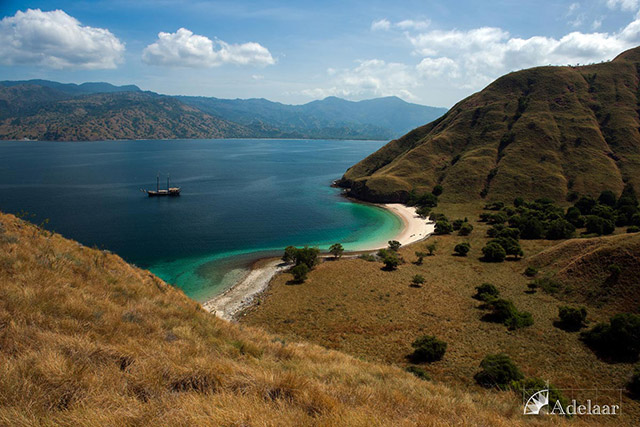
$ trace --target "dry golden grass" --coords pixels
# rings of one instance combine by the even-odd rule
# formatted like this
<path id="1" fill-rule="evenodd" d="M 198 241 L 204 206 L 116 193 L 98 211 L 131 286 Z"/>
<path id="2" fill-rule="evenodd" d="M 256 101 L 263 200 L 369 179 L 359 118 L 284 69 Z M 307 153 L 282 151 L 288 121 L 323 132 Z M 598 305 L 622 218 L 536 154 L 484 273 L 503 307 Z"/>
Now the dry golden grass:
<path id="1" fill-rule="evenodd" d="M 519 404 L 511 395 L 451 388 L 443 384 L 420 381 L 396 367 L 366 362 L 319 346 L 286 342 L 258 329 L 222 321 L 205 312 L 200 305 L 146 271 L 130 266 L 117 256 L 91 249 L 42 230 L 14 217 L 0 213 L 0 425 L 32 426 L 37 425 L 90 426 L 119 425 L 276 425 L 281 426 L 320 425 L 524 425 Z M 550 422 L 541 417 L 536 423 Z"/>
<path id="2" fill-rule="evenodd" d="M 439 236 L 429 239 L 437 241 L 438 248 L 435 256 L 425 258 L 422 266 L 413 264 L 415 251 L 424 251 L 425 242 L 400 249 L 400 253 L 407 262 L 393 272 L 381 271 L 382 264 L 358 259 L 347 259 L 320 264 L 302 285 L 288 285 L 289 274 L 277 276 L 258 304 L 250 310 L 239 320 L 244 324 L 261 327 L 294 340 L 307 340 L 372 361 L 379 361 L 402 366 L 406 364 L 405 356 L 411 352 L 410 343 L 423 334 L 435 335 L 449 344 L 443 361 L 425 365 L 426 370 L 434 380 L 452 386 L 461 386 L 473 391 L 479 390 L 473 379 L 481 360 L 488 354 L 506 352 L 527 375 L 548 380 L 559 388 L 572 389 L 583 388 L 622 389 L 632 372 L 631 364 L 608 364 L 601 361 L 579 341 L 579 334 L 566 332 L 553 326 L 558 314 L 558 307 L 567 303 L 540 291 L 534 294 L 525 293 L 530 279 L 522 274 L 532 255 L 559 243 L 548 241 L 521 241 L 526 256 L 523 260 L 492 264 L 480 262 L 481 249 L 488 239 L 484 237 L 488 225 L 476 222 L 481 206 L 448 204 L 434 210 L 447 214 L 450 219 L 469 217 L 475 228 L 470 237 Z M 484 312 L 478 308 L 481 303 L 472 298 L 476 287 L 484 282 L 495 283 L 504 298 L 512 300 L 519 309 L 531 312 L 536 323 L 530 327 L 509 332 L 504 325 L 480 321 Z M 623 416 L 615 419 L 581 420 L 598 424 L 604 422 L 631 424 L 640 417 L 640 403 L 623 397 Z M 593 322 L 608 319 L 610 313 L 605 309 L 587 305 L 589 321 Z M 454 245 L 463 241 L 471 242 L 472 250 L 467 258 L 452 256 Z M 420 289 L 409 286 L 415 273 L 426 277 L 426 282 Z M 504 397 L 517 403 L 518 397 L 507 391 Z"/>

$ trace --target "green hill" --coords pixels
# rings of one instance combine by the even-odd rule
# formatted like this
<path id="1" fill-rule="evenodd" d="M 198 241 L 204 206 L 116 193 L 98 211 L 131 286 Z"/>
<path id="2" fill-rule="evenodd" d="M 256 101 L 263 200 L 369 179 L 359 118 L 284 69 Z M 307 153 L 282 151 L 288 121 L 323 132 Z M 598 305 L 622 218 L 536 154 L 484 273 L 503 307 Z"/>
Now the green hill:
<path id="1" fill-rule="evenodd" d="M 429 192 L 438 183 L 446 189 L 443 198 L 452 201 L 513 199 L 516 195 L 527 198 L 548 197 L 557 200 L 565 200 L 569 192 L 597 195 L 601 190 L 611 189 L 619 192 L 627 180 L 640 189 L 640 85 L 640 47 L 620 55 L 611 62 L 579 67 L 540 67 L 512 73 L 500 78 L 483 90 L 459 102 L 444 116 L 393 141 L 349 169 L 340 182 L 353 196 L 370 201 L 406 201 L 410 191 Z"/>

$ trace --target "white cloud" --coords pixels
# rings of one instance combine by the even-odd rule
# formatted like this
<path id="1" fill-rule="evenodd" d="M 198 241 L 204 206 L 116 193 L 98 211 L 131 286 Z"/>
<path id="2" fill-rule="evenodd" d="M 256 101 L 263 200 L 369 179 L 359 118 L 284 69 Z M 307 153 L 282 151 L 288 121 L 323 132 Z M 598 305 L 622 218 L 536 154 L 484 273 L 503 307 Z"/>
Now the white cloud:
<path id="1" fill-rule="evenodd" d="M 446 76 L 450 78 L 457 78 L 460 76 L 458 71 L 459 67 L 455 61 L 447 57 L 441 57 L 437 58 L 425 58 L 415 67 L 423 77 L 430 78 Z"/>
<path id="2" fill-rule="evenodd" d="M 410 90 L 420 85 L 414 69 L 407 65 L 399 63 L 389 63 L 378 59 L 362 60 L 355 68 L 339 70 L 331 69 L 329 75 L 332 76 L 331 85 L 327 88 L 319 88 L 304 90 L 301 93 L 312 98 L 324 98 L 328 96 L 338 96 L 353 99 L 359 99 L 386 96 L 398 96 L 408 100 L 415 100 L 416 98 Z"/>
<path id="3" fill-rule="evenodd" d="M 592 24 L 591 27 L 594 31 L 595 30 L 599 29 L 602 25 L 602 19 L 595 19 Z"/>
<path id="4" fill-rule="evenodd" d="M 580 7 L 580 4 L 578 3 L 571 3 L 568 9 L 568 15 L 570 15 L 577 11 Z"/>
<path id="5" fill-rule="evenodd" d="M 619 8 L 625 11 L 637 11 L 640 6 L 640 0 L 607 0 L 607 6 L 611 9 L 615 9 Z"/>
<path id="6" fill-rule="evenodd" d="M 371 26 L 371 30 L 374 31 L 380 30 L 385 31 L 395 28 L 402 30 L 425 30 L 430 26 L 431 22 L 429 19 L 419 20 L 413 20 L 409 19 L 393 23 L 386 19 L 380 19 L 372 22 Z"/>
<path id="7" fill-rule="evenodd" d="M 7 65 L 36 65 L 59 69 L 73 68 L 94 69 L 113 69 L 121 62 L 125 48 L 124 44 L 107 29 L 82 26 L 79 21 L 60 10 L 44 12 L 39 9 L 29 9 L 25 12 L 19 11 L 13 16 L 3 18 L 0 22 L 0 63 Z"/>
<path id="8" fill-rule="evenodd" d="M 380 30 L 389 30 L 391 27 L 391 22 L 386 19 L 382 19 L 372 22 L 371 26 L 371 30 L 373 31 Z"/>
<path id="9" fill-rule="evenodd" d="M 143 51 L 142 58 L 145 63 L 153 65 L 193 67 L 213 67 L 225 64 L 265 66 L 274 64 L 275 61 L 268 49 L 257 43 L 251 42 L 240 44 L 230 44 L 220 40 L 213 41 L 204 36 L 194 34 L 185 28 L 181 28 L 174 33 L 159 32 L 157 41 L 147 46 Z"/>

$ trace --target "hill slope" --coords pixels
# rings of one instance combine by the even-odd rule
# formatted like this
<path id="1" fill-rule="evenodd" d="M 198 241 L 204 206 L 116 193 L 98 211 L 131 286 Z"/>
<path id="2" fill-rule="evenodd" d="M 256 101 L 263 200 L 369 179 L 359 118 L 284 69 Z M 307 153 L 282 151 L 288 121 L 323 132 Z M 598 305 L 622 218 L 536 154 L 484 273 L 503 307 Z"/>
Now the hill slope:
<path id="1" fill-rule="evenodd" d="M 97 93 L 88 95 L 72 96 L 67 93 L 47 87 L 30 85 L 20 85 L 8 87 L 0 87 L 0 139 L 27 139 L 72 141 L 122 139 L 205 138 L 244 137 L 251 136 L 251 132 L 245 127 L 210 115 L 182 103 L 174 98 L 151 93 L 130 91 L 126 92 Z"/>
<path id="2" fill-rule="evenodd" d="M 453 201 L 488 199 L 511 199 L 519 195 L 530 199 L 545 196 L 562 201 L 570 191 L 594 195 L 604 189 L 621 190 L 625 181 L 630 181 L 640 189 L 640 79 L 640 47 L 619 55 L 613 62 L 581 67 L 540 67 L 509 74 L 497 80 L 486 88 L 455 105 L 444 117 L 414 130 L 401 138 L 391 142 L 347 171 L 341 182 L 354 196 L 371 201 L 406 201 L 410 190 L 429 191 L 437 184 L 443 185 L 446 199 Z"/>
<path id="3" fill-rule="evenodd" d="M 604 306 L 612 312 L 633 312 L 640 313 L 640 285 L 637 280 L 640 275 L 640 233 L 586 239 L 572 239 L 542 252 L 531 259 L 529 264 L 538 268 L 562 284 L 559 297 L 584 304 L 595 304 Z M 621 269 L 617 274 L 609 268 L 614 264 Z"/>
<path id="4" fill-rule="evenodd" d="M 201 306 L 151 274 L 127 264 L 117 256 L 89 248 L 37 228 L 12 216 L 0 214 L 0 425 L 418 425 L 431 424 L 524 425 L 514 394 L 471 394 L 420 380 L 394 367 L 366 363 L 343 354 L 307 344 L 287 343 L 263 332 L 225 322 L 204 311 Z"/>

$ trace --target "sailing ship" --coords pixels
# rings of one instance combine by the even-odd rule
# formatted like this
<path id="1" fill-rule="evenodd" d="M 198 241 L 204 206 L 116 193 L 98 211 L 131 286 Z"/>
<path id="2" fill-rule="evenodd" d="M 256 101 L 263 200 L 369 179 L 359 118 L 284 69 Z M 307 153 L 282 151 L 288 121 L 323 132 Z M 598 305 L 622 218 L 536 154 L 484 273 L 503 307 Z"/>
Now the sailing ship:
<path id="1" fill-rule="evenodd" d="M 181 187 L 170 187 L 170 178 L 167 174 L 167 189 L 159 189 L 159 174 L 157 177 L 157 187 L 155 191 L 151 190 L 141 189 L 142 192 L 146 193 L 149 197 L 168 196 L 180 196 Z"/>

